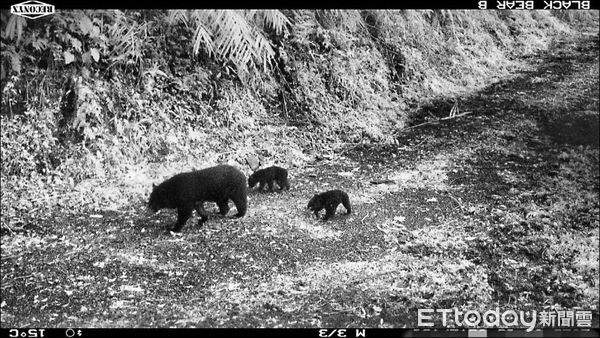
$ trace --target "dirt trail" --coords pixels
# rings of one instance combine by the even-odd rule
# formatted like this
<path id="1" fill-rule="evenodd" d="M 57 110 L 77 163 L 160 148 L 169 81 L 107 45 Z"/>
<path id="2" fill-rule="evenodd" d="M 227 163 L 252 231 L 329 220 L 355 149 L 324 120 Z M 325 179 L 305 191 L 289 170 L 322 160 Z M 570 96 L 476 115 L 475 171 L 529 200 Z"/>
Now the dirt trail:
<path id="1" fill-rule="evenodd" d="M 471 115 L 399 133 L 400 146 L 347 149 L 334 158 L 314 163 L 300 172 L 291 172 L 291 191 L 273 194 L 251 192 L 248 215 L 241 219 L 215 217 L 200 228 L 191 219 L 180 236 L 164 235 L 164 227 L 176 220 L 174 211 L 150 219 L 140 204 L 138 213 L 125 217 L 119 213 L 77 219 L 56 217 L 54 224 L 44 224 L 42 232 L 3 242 L 2 274 L 16 277 L 2 287 L 2 326 L 67 326 L 306 327 L 376 326 L 394 327 L 416 322 L 416 308 L 525 309 L 543 310 L 549 304 L 589 309 L 595 306 L 594 325 L 598 327 L 598 36 L 587 36 L 576 42 L 562 41 L 549 54 L 530 57 L 529 68 L 507 80 L 461 99 L 461 111 L 472 111 Z M 341 187 L 350 194 L 354 211 L 346 217 L 341 206 L 334 220 L 323 223 L 306 210 L 306 202 L 315 192 Z M 440 116 L 450 111 L 444 100 L 427 107 Z M 30 307 L 16 307 L 16 303 L 27 303 Z M 373 180 L 388 181 L 372 185 Z"/>

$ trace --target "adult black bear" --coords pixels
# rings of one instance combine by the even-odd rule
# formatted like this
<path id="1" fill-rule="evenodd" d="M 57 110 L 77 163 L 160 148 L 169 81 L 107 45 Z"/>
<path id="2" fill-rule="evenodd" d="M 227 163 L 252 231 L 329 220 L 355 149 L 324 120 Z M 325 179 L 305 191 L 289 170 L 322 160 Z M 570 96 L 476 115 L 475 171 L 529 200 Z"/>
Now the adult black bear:
<path id="1" fill-rule="evenodd" d="M 216 202 L 222 215 L 226 215 L 229 210 L 228 199 L 232 200 L 237 209 L 236 217 L 241 217 L 245 215 L 247 208 L 247 191 L 245 175 L 235 167 L 227 165 L 220 165 L 209 168 L 177 174 L 158 185 L 153 185 L 153 190 L 148 203 L 151 210 L 155 212 L 163 208 L 176 208 L 178 212 L 178 219 L 171 231 L 178 232 L 190 217 L 195 206 L 198 213 L 200 226 L 209 218 L 203 207 L 205 201 Z"/>
<path id="2" fill-rule="evenodd" d="M 318 218 L 318 213 L 323 209 L 327 210 L 323 220 L 327 220 L 334 215 L 337 208 L 340 203 L 343 204 L 347 211 L 347 215 L 351 213 L 351 207 L 348 195 L 344 191 L 338 190 L 333 190 L 322 193 L 314 195 L 308 203 L 307 208 L 311 209 Z"/>
<path id="3" fill-rule="evenodd" d="M 289 190 L 288 173 L 286 169 L 276 166 L 271 166 L 271 167 L 259 170 L 258 170 L 251 175 L 248 180 L 249 187 L 252 188 L 258 183 L 260 182 L 259 186 L 258 191 L 262 191 L 265 185 L 269 185 L 269 191 L 273 191 L 274 182 L 276 182 L 280 189 L 281 190 L 285 189 Z"/>

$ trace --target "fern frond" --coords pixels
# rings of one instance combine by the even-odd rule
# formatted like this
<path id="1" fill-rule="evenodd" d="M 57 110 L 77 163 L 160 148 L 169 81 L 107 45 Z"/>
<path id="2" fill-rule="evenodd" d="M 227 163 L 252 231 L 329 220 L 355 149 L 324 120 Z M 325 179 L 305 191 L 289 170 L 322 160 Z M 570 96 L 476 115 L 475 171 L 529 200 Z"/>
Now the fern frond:
<path id="1" fill-rule="evenodd" d="M 187 10 L 168 10 L 167 13 L 168 13 L 166 17 L 165 18 L 165 22 L 170 25 L 172 25 L 178 22 L 182 22 L 187 25 L 188 17 Z"/>
<path id="2" fill-rule="evenodd" d="M 257 11 L 254 10 L 250 11 L 249 10 L 247 15 L 252 18 L 253 22 L 263 29 L 269 29 L 275 32 L 276 35 L 280 35 L 283 33 L 288 33 L 291 23 L 287 17 L 279 10 L 265 10 Z"/>

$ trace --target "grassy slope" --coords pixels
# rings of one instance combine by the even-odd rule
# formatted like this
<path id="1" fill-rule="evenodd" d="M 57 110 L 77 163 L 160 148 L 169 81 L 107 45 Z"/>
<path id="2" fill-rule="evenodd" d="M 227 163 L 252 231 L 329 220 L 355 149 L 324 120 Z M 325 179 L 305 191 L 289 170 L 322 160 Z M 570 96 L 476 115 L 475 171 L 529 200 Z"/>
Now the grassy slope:
<path id="1" fill-rule="evenodd" d="M 567 308 L 594 309 L 595 328 L 598 324 L 598 165 L 597 128 L 592 147 L 561 143 L 582 133 L 576 122 L 571 133 L 562 122 L 557 144 L 550 134 L 557 132 L 555 121 L 579 117 L 576 111 L 590 110 L 598 121 L 598 36 L 574 44 L 561 44 L 548 55 L 531 58 L 529 67 L 516 76 L 463 99 L 462 110 L 474 112 L 466 117 L 415 129 L 403 135 L 402 146 L 382 149 L 352 149 L 292 173 L 292 191 L 279 194 L 251 194 L 249 214 L 241 219 L 215 218 L 199 229 L 191 220 L 179 236 L 164 235 L 164 227 L 174 221 L 174 213 L 166 212 L 154 217 L 147 216 L 142 203 L 132 205 L 130 210 L 88 215 L 56 215 L 15 235 L 2 237 L 2 326 L 234 326 L 416 326 L 416 308 L 490 309 L 494 307 L 541 310 L 555 304 Z M 354 213 L 323 224 L 305 211 L 305 203 L 313 193 L 332 187 L 348 190 L 354 205 Z M 373 179 L 392 179 L 393 184 L 370 184 Z"/>
<path id="2" fill-rule="evenodd" d="M 90 100 L 84 109 L 108 107 L 122 100 L 129 104 L 112 119 L 113 112 L 103 111 L 107 119 L 91 133 L 100 135 L 86 145 L 77 143 L 64 146 L 53 137 L 58 115 L 57 106 L 30 110 L 27 115 L 14 118 L 2 115 L 2 157 L 0 231 L 4 233 L 37 226 L 54 213 L 79 217 L 83 210 L 125 210 L 129 204 L 145 199 L 151 184 L 181 171 L 226 162 L 245 168 L 246 155 L 257 154 L 270 163 L 276 163 L 292 169 L 301 168 L 317 150 L 327 152 L 351 142 L 394 143 L 397 131 L 410 118 L 417 124 L 425 118 L 446 114 L 453 96 L 477 90 L 504 77 L 521 62 L 513 56 L 545 49 L 555 34 L 573 32 L 566 23 L 556 18 L 557 13 L 544 11 L 373 11 L 376 29 L 367 37 L 363 29 L 346 30 L 344 23 L 358 23 L 359 11 L 349 11 L 355 18 L 322 28 L 317 22 L 315 11 L 301 11 L 294 26 L 295 37 L 290 40 L 288 66 L 294 89 L 286 98 L 287 110 L 281 111 L 280 83 L 267 80 L 257 88 L 240 88 L 236 81 L 222 80 L 212 105 L 191 93 L 166 91 L 163 82 L 173 80 L 194 83 L 198 74 L 181 70 L 184 75 L 167 78 L 144 77 L 143 89 L 124 80 L 115 84 L 94 77 L 81 86 Z M 590 25 L 589 12 L 572 12 L 589 17 L 585 20 L 570 20 Z M 48 101 L 59 102 L 59 97 Z"/>

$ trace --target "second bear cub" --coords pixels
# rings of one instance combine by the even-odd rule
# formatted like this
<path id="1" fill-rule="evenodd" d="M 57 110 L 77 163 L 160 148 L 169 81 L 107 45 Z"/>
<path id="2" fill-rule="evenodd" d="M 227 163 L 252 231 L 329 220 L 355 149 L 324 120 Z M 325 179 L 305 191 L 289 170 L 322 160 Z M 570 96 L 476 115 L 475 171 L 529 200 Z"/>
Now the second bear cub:
<path id="1" fill-rule="evenodd" d="M 323 220 L 327 220 L 333 216 L 339 204 L 343 204 L 347 211 L 347 215 L 351 213 L 351 207 L 348 195 L 344 191 L 338 190 L 332 190 L 319 194 L 317 194 L 312 197 L 308 203 L 307 208 L 311 209 L 318 218 L 318 213 L 323 209 L 327 210 Z"/>

